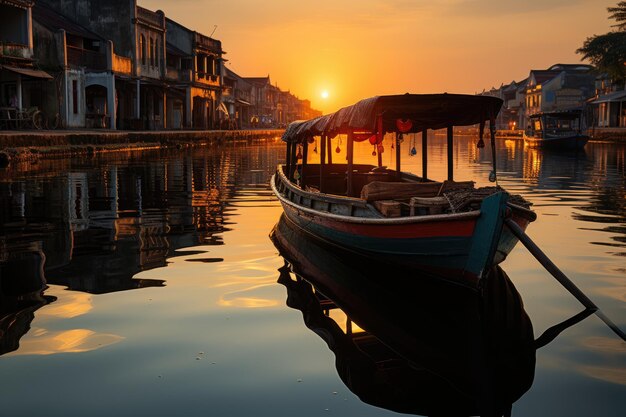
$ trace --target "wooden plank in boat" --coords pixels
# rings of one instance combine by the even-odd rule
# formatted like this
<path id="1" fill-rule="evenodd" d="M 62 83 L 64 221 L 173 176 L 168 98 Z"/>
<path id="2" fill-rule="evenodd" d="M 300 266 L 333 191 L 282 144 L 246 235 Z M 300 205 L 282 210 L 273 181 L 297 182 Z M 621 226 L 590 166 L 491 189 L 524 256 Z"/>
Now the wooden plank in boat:
<path id="1" fill-rule="evenodd" d="M 385 217 L 401 217 L 401 203 L 391 200 L 382 200 L 380 201 L 375 201 L 374 204 L 377 210 L 381 212 Z"/>
<path id="2" fill-rule="evenodd" d="M 410 210 L 410 215 L 439 214 L 443 213 L 445 209 L 449 207 L 449 201 L 444 197 L 412 197 L 409 202 Z"/>
<path id="3" fill-rule="evenodd" d="M 458 182 L 445 180 L 443 183 L 439 182 L 427 182 L 423 183 L 409 182 L 384 182 L 374 181 L 364 186 L 361 192 L 361 198 L 369 202 L 381 200 L 407 200 L 413 197 L 433 197 L 441 195 L 443 192 L 474 187 L 474 181 L 464 181 Z"/>
<path id="4" fill-rule="evenodd" d="M 369 202 L 382 200 L 399 199 L 408 199 L 412 197 L 421 196 L 425 197 L 437 195 L 442 185 L 440 182 L 419 183 L 403 182 L 384 182 L 374 181 L 364 186 L 361 192 L 361 197 Z"/>

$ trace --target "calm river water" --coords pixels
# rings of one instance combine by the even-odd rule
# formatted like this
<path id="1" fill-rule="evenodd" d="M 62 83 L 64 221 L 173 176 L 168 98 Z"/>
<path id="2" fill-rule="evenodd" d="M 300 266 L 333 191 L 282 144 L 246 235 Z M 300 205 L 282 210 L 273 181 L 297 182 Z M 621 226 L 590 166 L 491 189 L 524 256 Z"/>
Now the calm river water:
<path id="1" fill-rule="evenodd" d="M 460 401 L 452 391 L 432 394 L 433 384 L 416 381 L 423 369 L 381 349 L 376 339 L 359 329 L 371 330 L 354 315 L 354 324 L 324 296 L 314 294 L 291 274 L 268 235 L 283 211 L 267 185 L 276 164 L 284 161 L 284 147 L 277 139 L 253 143 L 233 143 L 206 149 L 102 155 L 89 159 L 56 160 L 13 166 L 0 171 L 0 416 L 386 416 L 397 412 L 434 413 Z M 526 231 L 555 262 L 621 329 L 626 329 L 626 144 L 588 143 L 585 153 L 564 155 L 525 149 L 519 140 L 498 140 L 499 184 L 533 202 L 538 218 Z M 523 377 L 511 372 L 505 380 L 517 388 L 512 416 L 623 416 L 626 405 L 626 344 L 592 314 L 535 352 L 536 362 L 514 362 Z M 521 244 L 517 246 L 502 266 L 519 293 L 536 338 L 547 329 L 581 312 L 583 307 L 542 268 Z M 433 296 L 417 287 L 414 301 L 423 308 L 390 324 L 412 326 L 428 320 L 428 328 L 444 335 L 436 340 L 418 340 L 419 347 L 446 341 L 446 346 L 431 349 L 430 355 L 462 349 L 468 328 L 455 329 L 450 320 L 466 313 L 444 290 Z M 491 158 L 488 149 L 477 151 L 474 138 L 455 138 L 455 177 L 487 185 Z M 446 176 L 444 136 L 430 139 L 430 178 Z M 421 173 L 419 147 L 415 158 L 407 155 L 414 139 L 407 137 L 402 155 L 407 168 Z M 373 300 L 367 316 L 382 317 L 395 306 Z M 339 262 L 314 264 L 336 269 L 346 279 L 360 276 Z M 379 278 L 392 280 L 399 271 L 376 270 Z M 414 296 L 409 289 L 396 303 L 410 303 Z M 318 257 L 337 260 L 336 254 L 310 254 L 312 263 Z M 394 167 L 392 151 L 382 155 L 384 163 Z M 369 147 L 360 153 L 363 161 L 374 160 Z M 438 362 L 424 353 L 424 369 Z M 370 364 L 359 356 L 365 351 L 375 358 Z M 454 359 L 470 357 L 463 350 Z"/>

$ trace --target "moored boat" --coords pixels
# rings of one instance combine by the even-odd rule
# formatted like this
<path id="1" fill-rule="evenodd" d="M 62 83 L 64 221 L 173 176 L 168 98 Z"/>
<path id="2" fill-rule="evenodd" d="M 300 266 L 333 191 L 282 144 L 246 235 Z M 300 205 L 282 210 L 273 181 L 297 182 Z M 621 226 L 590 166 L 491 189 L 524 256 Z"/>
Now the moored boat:
<path id="1" fill-rule="evenodd" d="M 535 365 L 535 348 L 532 323 L 524 310 L 522 298 L 503 270 L 497 266 L 491 269 L 482 295 L 426 274 L 420 274 L 418 280 L 413 269 L 393 268 L 372 258 L 331 247 L 311 238 L 292 225 L 283 215 L 269 236 L 286 262 L 279 270 L 278 282 L 287 288 L 287 306 L 301 311 L 304 324 L 325 341 L 334 355 L 338 374 L 347 387 L 365 403 L 402 413 L 436 416 L 495 416 L 510 415 L 511 405 L 529 389 L 533 381 Z"/>
<path id="2" fill-rule="evenodd" d="M 562 111 L 560 112 L 544 112 L 535 114 L 530 116 L 529 125 L 523 135 L 524 141 L 527 146 L 534 148 L 556 149 L 563 150 L 579 150 L 583 149 L 590 137 L 583 134 L 581 127 L 581 111 Z"/>
<path id="3" fill-rule="evenodd" d="M 511 195 L 499 186 L 476 188 L 473 181 L 454 181 L 453 130 L 455 126 L 479 125 L 480 138 L 477 146 L 484 146 L 483 135 L 487 120 L 490 126 L 493 167 L 490 179 L 496 181 L 495 136 L 495 118 L 502 104 L 500 99 L 492 97 L 450 94 L 378 96 L 366 99 L 329 115 L 289 125 L 282 138 L 287 144 L 286 165 L 279 165 L 270 183 L 288 219 L 302 229 L 317 238 L 340 247 L 428 271 L 476 288 L 488 269 L 503 261 L 518 241 L 503 224 L 506 217 L 510 217 L 523 229 L 536 218 L 529 203 L 519 196 Z M 447 128 L 447 180 L 435 181 L 428 177 L 428 130 Z M 422 176 L 401 171 L 401 146 L 404 135 L 420 134 L 422 139 Z M 374 146 L 378 165 L 354 164 L 354 143 L 366 142 Z M 347 139 L 347 163 L 332 162 L 331 139 L 342 135 Z M 385 134 L 395 150 L 395 170 L 382 166 Z M 316 137 L 320 138 L 321 149 L 319 163 L 310 163 L 307 150 Z"/>

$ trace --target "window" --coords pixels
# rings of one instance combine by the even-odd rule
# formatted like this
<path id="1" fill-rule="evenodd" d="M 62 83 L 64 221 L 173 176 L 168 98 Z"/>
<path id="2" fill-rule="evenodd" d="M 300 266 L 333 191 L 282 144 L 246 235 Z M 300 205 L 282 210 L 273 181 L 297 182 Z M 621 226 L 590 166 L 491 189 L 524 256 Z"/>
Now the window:
<path id="1" fill-rule="evenodd" d="M 145 39 L 144 35 L 141 35 L 140 38 L 140 57 L 142 65 L 145 65 L 146 63 L 146 46 Z"/>
<path id="2" fill-rule="evenodd" d="M 155 66 L 159 67 L 160 65 L 160 49 L 159 45 L 160 43 L 158 39 L 157 38 L 156 43 L 155 52 L 156 50 L 155 57 Z"/>
<path id="3" fill-rule="evenodd" d="M 151 36 L 150 41 L 149 47 L 150 59 L 150 65 L 154 66 L 154 57 L 155 59 L 154 52 L 154 40 Z"/>
<path id="4" fill-rule="evenodd" d="M 78 114 L 78 87 L 77 80 L 72 80 L 72 98 L 73 114 Z"/>
<path id="5" fill-rule="evenodd" d="M 212 56 L 208 56 L 210 57 L 207 57 L 207 73 L 209 73 L 211 75 L 215 75 L 215 70 L 214 59 Z"/>
<path id="6" fill-rule="evenodd" d="M 196 56 L 197 64 L 197 69 L 198 75 L 201 79 L 205 78 L 206 69 L 205 66 L 206 60 L 204 55 L 198 55 Z"/>

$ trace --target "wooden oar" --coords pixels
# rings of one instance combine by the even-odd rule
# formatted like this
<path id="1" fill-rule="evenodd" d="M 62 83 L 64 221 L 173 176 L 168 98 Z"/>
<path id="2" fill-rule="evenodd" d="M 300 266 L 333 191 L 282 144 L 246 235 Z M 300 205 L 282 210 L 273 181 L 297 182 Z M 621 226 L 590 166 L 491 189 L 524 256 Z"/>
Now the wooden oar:
<path id="1" fill-rule="evenodd" d="M 545 330 L 540 337 L 535 340 L 535 349 L 538 349 L 546 345 L 551 342 L 563 331 L 573 326 L 596 312 L 592 309 L 586 309 L 581 312 L 570 318 L 564 321 Z"/>
<path id="2" fill-rule="evenodd" d="M 607 326 L 623 340 L 626 341 L 626 334 L 601 311 L 574 283 L 556 266 L 517 224 L 512 219 L 508 218 L 504 222 L 511 231 L 524 245 L 529 251 L 552 276 L 554 277 L 576 298 L 588 309 L 593 311 Z"/>

